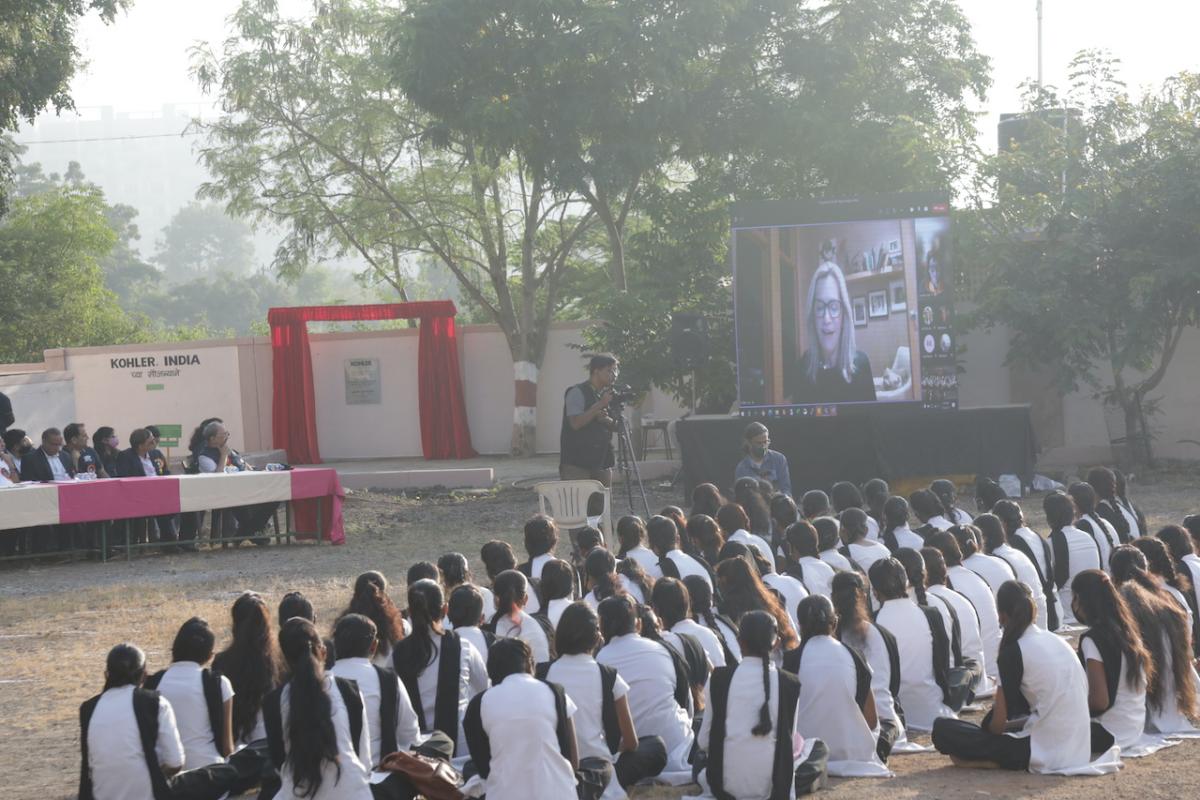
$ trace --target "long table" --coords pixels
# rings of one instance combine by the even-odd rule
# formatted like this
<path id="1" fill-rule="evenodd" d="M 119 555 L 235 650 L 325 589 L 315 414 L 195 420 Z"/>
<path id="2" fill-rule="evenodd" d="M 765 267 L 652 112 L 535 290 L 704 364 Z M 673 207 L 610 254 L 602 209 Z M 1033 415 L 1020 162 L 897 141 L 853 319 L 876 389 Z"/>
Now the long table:
<path id="1" fill-rule="evenodd" d="M 834 417 L 786 417 L 759 419 L 769 427 L 773 448 L 788 456 L 793 492 L 816 488 L 827 489 L 836 481 L 848 480 L 859 484 L 875 476 L 887 479 L 954 474 L 976 474 L 994 477 L 1011 472 L 1028 484 L 1033 479 L 1037 450 L 1029 405 L 998 406 L 951 410 L 928 410 L 914 407 L 873 404 L 850 409 Z M 742 432 L 751 419 L 716 415 L 692 417 L 678 421 L 674 430 L 680 445 L 685 490 L 689 495 L 696 485 L 710 481 L 723 489 L 732 485 L 734 468 L 742 458 Z"/>
<path id="2" fill-rule="evenodd" d="M 50 483 L 20 484 L 0 489 L 0 530 L 54 525 L 156 517 L 184 512 L 205 511 L 270 502 L 292 503 L 295 511 L 298 529 L 315 532 L 318 539 L 341 545 L 345 539 L 342 502 L 345 495 L 336 471 L 331 468 L 302 467 L 287 471 L 252 471 L 232 473 L 125 478 Z"/>

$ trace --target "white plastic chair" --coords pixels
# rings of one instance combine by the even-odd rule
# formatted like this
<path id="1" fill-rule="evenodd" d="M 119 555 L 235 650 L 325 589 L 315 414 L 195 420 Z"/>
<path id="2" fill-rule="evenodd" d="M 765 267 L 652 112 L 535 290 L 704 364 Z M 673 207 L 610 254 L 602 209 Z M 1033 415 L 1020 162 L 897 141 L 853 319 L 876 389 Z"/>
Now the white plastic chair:
<path id="1" fill-rule="evenodd" d="M 587 503 L 593 493 L 601 493 L 604 498 L 601 527 L 607 542 L 613 534 L 611 519 L 611 491 L 598 481 L 592 480 L 568 480 L 538 483 L 534 488 L 538 495 L 540 512 L 552 517 L 561 529 L 569 529 L 582 527 L 588 524 Z"/>

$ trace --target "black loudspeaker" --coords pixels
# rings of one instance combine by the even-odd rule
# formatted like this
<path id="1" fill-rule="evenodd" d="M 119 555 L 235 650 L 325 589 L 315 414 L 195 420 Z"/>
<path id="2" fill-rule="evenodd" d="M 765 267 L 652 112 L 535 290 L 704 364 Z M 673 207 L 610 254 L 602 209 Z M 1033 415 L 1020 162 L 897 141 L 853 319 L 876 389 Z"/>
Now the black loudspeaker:
<path id="1" fill-rule="evenodd" d="M 678 313 L 672 315 L 669 339 L 672 359 L 679 365 L 689 369 L 699 366 L 710 354 L 710 343 L 707 320 L 700 314 Z"/>

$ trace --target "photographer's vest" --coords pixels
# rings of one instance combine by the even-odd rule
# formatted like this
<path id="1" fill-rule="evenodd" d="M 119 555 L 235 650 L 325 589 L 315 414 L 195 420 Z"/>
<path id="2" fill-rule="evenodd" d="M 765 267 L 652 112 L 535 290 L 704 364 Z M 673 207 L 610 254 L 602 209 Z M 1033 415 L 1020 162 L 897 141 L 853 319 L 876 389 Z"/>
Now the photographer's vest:
<path id="1" fill-rule="evenodd" d="M 560 441 L 560 464 L 589 469 L 605 469 L 611 467 L 614 462 L 611 443 L 612 432 L 596 419 L 578 430 L 572 428 L 566 410 L 566 394 L 577 387 L 583 394 L 585 410 L 592 407 L 600 398 L 589 380 L 569 388 L 564 395 L 564 400 Z"/>

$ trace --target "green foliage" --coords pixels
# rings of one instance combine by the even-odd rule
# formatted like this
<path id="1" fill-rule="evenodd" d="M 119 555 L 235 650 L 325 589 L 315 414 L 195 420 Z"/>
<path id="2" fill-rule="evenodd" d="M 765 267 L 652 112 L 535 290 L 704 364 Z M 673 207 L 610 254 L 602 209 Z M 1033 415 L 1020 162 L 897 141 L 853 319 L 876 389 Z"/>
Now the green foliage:
<path id="1" fill-rule="evenodd" d="M 1144 419 L 1149 396 L 1165 377 L 1183 332 L 1200 321 L 1200 233 L 1195 210 L 1200 202 L 1200 76 L 1186 72 L 1167 81 L 1159 91 L 1133 99 L 1118 78 L 1116 62 L 1100 53 L 1083 52 L 1073 62 L 1072 88 L 1061 101 L 1053 92 L 1030 92 L 1027 103 L 1031 135 L 1017 148 L 988 160 L 981 173 L 980 195 L 995 206 L 979 209 L 966 229 L 983 261 L 976 325 L 1005 325 L 1011 332 L 1009 357 L 1012 362 L 1049 366 L 1064 391 L 1085 386 L 1125 413 L 1128 438 L 1146 445 L 1150 436 Z M 1064 103 L 1078 112 L 1064 127 L 1059 109 Z M 1140 460 L 1150 457 L 1147 449 L 1133 455 Z"/>
<path id="2" fill-rule="evenodd" d="M 210 273 L 223 273 L 242 277 L 253 270 L 254 252 L 250 228 L 244 221 L 229 216 L 220 207 L 210 204 L 190 203 L 175 214 L 163 231 L 152 260 L 160 266 L 168 280 L 179 283 L 203 278 Z"/>
<path id="3" fill-rule="evenodd" d="M 44 349 L 142 340 L 143 332 L 121 309 L 115 296 L 105 288 L 100 263 L 113 248 L 117 237 L 107 223 L 102 195 L 92 187 L 63 187 L 14 200 L 8 214 L 0 222 L 0 284 L 17 289 L 0 296 L 0 358 L 7 362 L 39 361 Z"/>

